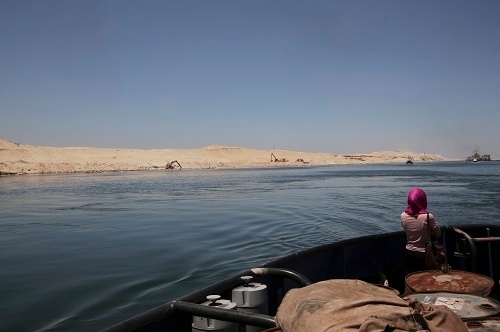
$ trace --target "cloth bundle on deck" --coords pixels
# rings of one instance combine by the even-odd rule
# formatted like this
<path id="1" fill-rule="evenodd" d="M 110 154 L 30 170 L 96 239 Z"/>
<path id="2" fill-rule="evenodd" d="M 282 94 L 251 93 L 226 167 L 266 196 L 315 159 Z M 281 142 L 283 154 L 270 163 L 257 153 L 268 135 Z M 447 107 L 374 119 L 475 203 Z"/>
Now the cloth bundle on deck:
<path id="1" fill-rule="evenodd" d="M 392 289 L 367 283 L 359 280 L 340 279 L 323 281 L 305 287 L 290 290 L 285 296 L 278 309 L 276 320 L 278 327 L 284 332 L 297 332 L 312 331 L 316 332 L 353 331 L 371 332 L 378 331 L 428 331 L 435 332 L 439 331 L 468 332 L 467 328 L 458 315 L 446 306 L 437 306 L 426 304 L 413 300 L 404 300 Z"/>

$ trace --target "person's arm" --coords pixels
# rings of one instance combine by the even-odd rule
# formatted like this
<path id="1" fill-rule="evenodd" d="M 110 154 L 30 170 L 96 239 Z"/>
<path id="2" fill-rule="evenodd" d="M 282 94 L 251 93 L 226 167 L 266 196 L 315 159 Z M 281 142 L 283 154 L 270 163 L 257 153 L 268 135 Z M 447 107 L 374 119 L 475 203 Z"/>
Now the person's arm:
<path id="1" fill-rule="evenodd" d="M 431 216 L 433 216 L 432 221 L 433 228 L 432 226 L 433 234 L 434 234 L 436 238 L 441 236 L 441 230 L 439 225 L 435 219 L 434 215 Z"/>

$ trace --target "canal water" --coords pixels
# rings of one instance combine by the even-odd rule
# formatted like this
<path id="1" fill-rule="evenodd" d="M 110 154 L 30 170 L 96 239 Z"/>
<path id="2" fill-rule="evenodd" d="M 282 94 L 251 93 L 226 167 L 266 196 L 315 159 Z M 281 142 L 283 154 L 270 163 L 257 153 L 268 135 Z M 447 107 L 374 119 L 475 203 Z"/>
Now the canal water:
<path id="1" fill-rule="evenodd" d="M 158 171 L 87 174 L 0 176 L 0 331 L 97 331 L 236 273 L 298 250 L 342 239 L 391 231 L 401 230 L 399 216 L 406 206 L 406 195 L 413 186 L 420 186 L 427 192 L 430 210 L 441 225 L 476 223 L 499 224 L 500 200 L 500 162 L 440 162 L 409 165 L 349 165 L 321 167 L 258 169 Z"/>

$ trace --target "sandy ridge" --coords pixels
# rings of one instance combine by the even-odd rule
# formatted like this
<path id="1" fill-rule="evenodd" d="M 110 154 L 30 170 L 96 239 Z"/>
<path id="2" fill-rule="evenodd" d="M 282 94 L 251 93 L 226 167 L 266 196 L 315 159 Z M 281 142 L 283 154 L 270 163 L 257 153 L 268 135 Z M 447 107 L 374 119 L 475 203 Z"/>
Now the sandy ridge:
<path id="1" fill-rule="evenodd" d="M 197 149 L 153 149 L 147 150 L 80 147 L 69 147 L 61 148 L 29 145 L 0 139 L 0 175 L 17 174 L 39 174 L 91 172 L 128 171 L 153 170 L 164 170 L 166 163 L 177 160 L 184 169 L 252 168 L 259 167 L 312 166 L 323 165 L 348 164 L 406 163 L 409 156 L 414 162 L 425 161 L 445 161 L 450 160 L 439 155 L 431 154 L 395 151 L 374 152 L 367 154 L 359 154 L 347 155 L 327 153 L 310 153 L 282 150 L 257 150 L 244 148 L 212 145 Z M 280 161 L 270 161 L 275 158 Z"/>

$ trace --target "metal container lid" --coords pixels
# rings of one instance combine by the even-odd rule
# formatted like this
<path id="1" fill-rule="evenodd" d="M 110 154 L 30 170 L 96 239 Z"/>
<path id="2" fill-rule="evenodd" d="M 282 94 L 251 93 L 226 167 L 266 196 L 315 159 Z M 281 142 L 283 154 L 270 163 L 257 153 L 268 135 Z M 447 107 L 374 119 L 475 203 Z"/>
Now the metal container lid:
<path id="1" fill-rule="evenodd" d="M 437 291 L 466 293 L 470 294 L 487 296 L 491 291 L 494 285 L 494 281 L 488 277 L 470 272 L 457 270 L 449 271 L 449 273 L 445 274 L 440 270 L 433 270 L 431 271 L 420 271 L 409 274 L 406 278 L 406 285 L 412 292 L 433 292 Z"/>
<path id="2" fill-rule="evenodd" d="M 486 317 L 488 318 L 472 319 L 464 319 L 464 323 L 466 324 L 469 331 L 486 332 L 500 332 L 500 318 L 496 317 Z"/>
<path id="3" fill-rule="evenodd" d="M 490 298 L 481 296 L 461 293 L 445 292 L 436 292 L 428 293 L 422 292 L 424 293 L 412 293 L 404 295 L 403 298 L 408 299 L 406 298 L 417 300 L 424 303 L 435 305 L 444 305 L 448 307 L 452 310 L 459 316 L 464 319 L 484 318 L 485 317 L 496 315 L 500 312 L 500 303 Z"/>

